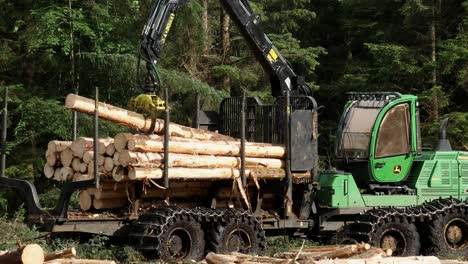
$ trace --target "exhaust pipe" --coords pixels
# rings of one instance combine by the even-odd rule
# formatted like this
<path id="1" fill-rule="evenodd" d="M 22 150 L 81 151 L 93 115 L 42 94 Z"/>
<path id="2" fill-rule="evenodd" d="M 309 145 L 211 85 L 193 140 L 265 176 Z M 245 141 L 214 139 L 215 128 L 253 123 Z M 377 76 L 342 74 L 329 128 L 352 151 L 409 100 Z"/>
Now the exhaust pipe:
<path id="1" fill-rule="evenodd" d="M 447 127 L 449 119 L 447 118 L 446 118 L 441 121 L 441 122 L 439 130 L 439 139 L 437 145 L 435 149 L 437 151 L 452 151 L 452 148 L 450 143 L 448 139 L 447 138 Z"/>

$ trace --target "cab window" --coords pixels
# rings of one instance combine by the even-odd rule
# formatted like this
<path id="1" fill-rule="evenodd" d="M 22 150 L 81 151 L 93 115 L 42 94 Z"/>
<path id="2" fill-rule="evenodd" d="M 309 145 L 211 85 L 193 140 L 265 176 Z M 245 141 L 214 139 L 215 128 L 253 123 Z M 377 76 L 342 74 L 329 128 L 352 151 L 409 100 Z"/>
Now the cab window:
<path id="1" fill-rule="evenodd" d="M 393 156 L 408 154 L 411 150 L 410 145 L 410 109 L 409 104 L 400 104 L 389 110 L 385 115 L 381 123 L 378 134 L 375 154 L 376 158 L 379 158 Z"/>

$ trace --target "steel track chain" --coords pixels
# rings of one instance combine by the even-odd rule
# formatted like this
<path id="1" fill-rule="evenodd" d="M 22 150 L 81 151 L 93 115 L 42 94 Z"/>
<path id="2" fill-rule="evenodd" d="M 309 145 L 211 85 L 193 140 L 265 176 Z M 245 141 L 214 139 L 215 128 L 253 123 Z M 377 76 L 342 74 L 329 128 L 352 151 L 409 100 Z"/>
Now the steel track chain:
<path id="1" fill-rule="evenodd" d="M 131 241 L 135 243 L 137 249 L 144 251 L 157 251 L 160 244 L 161 238 L 167 226 L 174 223 L 181 216 L 189 216 L 192 220 L 204 225 L 209 224 L 226 223 L 233 219 L 250 219 L 250 221 L 256 221 L 256 226 L 259 230 L 260 236 L 262 238 L 261 245 L 263 249 L 266 247 L 266 242 L 264 238 L 264 231 L 257 219 L 251 212 L 239 209 L 214 209 L 199 207 L 190 209 L 177 207 L 160 207 L 142 214 L 139 218 L 137 222 L 132 225 Z"/>
<path id="2" fill-rule="evenodd" d="M 468 202 L 459 200 L 457 199 L 450 198 L 446 199 L 438 199 L 415 206 L 399 208 L 386 207 L 380 208 L 375 208 L 367 211 L 357 216 L 357 219 L 352 223 L 346 226 L 345 235 L 358 241 L 371 242 L 372 237 L 371 236 L 382 222 L 392 222 L 398 219 L 405 219 L 410 223 L 415 223 L 429 221 L 439 214 L 444 214 L 451 210 L 457 209 L 468 212 Z"/>

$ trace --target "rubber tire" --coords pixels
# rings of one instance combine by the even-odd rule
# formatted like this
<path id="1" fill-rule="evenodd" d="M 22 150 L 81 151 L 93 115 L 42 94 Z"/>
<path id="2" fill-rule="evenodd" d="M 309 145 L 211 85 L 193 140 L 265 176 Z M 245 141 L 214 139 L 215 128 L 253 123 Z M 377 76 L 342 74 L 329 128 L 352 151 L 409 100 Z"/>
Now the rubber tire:
<path id="1" fill-rule="evenodd" d="M 210 251 L 217 253 L 230 253 L 230 251 L 227 247 L 227 243 L 229 234 L 234 231 L 238 229 L 242 230 L 246 234 L 247 234 L 251 242 L 251 248 L 247 251 L 242 251 L 239 253 L 250 254 L 259 254 L 265 251 L 266 238 L 265 233 L 261 228 L 257 220 L 249 217 L 241 217 L 237 221 L 234 219 L 229 220 L 226 222 L 219 223 L 209 228 L 209 233 L 207 239 L 208 244 L 207 247 Z"/>
<path id="2" fill-rule="evenodd" d="M 420 241 L 420 237 L 416 227 L 413 223 L 410 223 L 405 220 L 396 220 L 394 221 L 384 221 L 378 224 L 374 231 L 370 235 L 370 244 L 376 247 L 381 248 L 380 240 L 387 230 L 392 229 L 398 230 L 404 237 L 406 242 L 406 246 L 403 253 L 393 252 L 394 256 L 419 256 L 421 247 Z"/>
<path id="3" fill-rule="evenodd" d="M 204 258 L 205 245 L 204 234 L 203 230 L 200 224 L 192 219 L 189 214 L 180 214 L 175 216 L 173 221 L 169 222 L 165 227 L 163 233 L 160 238 L 160 243 L 158 246 L 158 253 L 160 260 L 167 262 L 181 261 L 178 259 L 173 259 L 170 253 L 168 248 L 162 245 L 166 245 L 169 239 L 169 235 L 174 229 L 179 228 L 183 229 L 190 234 L 192 240 L 191 247 L 190 251 L 187 256 L 183 261 L 189 260 L 193 260 L 198 261 Z"/>
<path id="4" fill-rule="evenodd" d="M 446 223 L 450 222 L 452 219 L 459 218 L 463 220 L 468 224 L 468 215 L 462 211 L 457 212 L 450 212 L 445 215 L 439 215 L 429 223 L 428 240 L 430 244 L 429 249 L 429 254 L 433 254 L 438 256 L 449 257 L 461 256 L 465 257 L 468 256 L 468 240 L 462 249 L 456 250 L 450 248 L 445 239 L 444 231 Z M 466 233 L 468 230 L 465 230 Z"/>

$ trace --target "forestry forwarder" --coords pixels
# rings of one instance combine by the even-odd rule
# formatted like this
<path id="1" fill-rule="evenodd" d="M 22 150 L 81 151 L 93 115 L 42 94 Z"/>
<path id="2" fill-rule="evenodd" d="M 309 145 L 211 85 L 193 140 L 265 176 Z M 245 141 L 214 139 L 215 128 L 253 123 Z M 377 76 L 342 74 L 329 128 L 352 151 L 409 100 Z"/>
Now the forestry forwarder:
<path id="1" fill-rule="evenodd" d="M 317 174 L 317 106 L 312 97 L 306 95 L 305 84 L 292 71 L 260 29 L 260 20 L 245 1 L 221 0 L 271 78 L 273 94 L 278 96 L 274 105 L 263 105 L 258 99 L 250 97 L 228 98 L 222 102 L 219 113 L 200 111 L 197 103 L 197 126 L 218 130 L 224 134 L 241 138 L 241 150 L 246 141 L 278 143 L 286 145 L 285 174 L 278 180 L 267 180 L 256 182 L 241 173 L 242 186 L 247 197 L 225 195 L 233 186 L 233 181 L 223 180 L 205 182 L 209 195 L 186 201 L 184 208 L 163 206 L 164 200 L 156 201 L 152 210 L 143 210 L 137 201 L 133 203 L 130 214 L 100 214 L 96 217 L 75 218 L 73 212 L 68 212 L 68 202 L 72 192 L 99 184 L 99 176 L 90 181 L 65 183 L 56 209 L 46 212 L 40 207 L 34 186 L 28 182 L 7 178 L 2 174 L 0 184 L 20 191 L 25 197 L 29 221 L 50 232 L 85 232 L 130 237 L 136 247 L 149 255 L 156 255 L 165 260 L 199 259 L 208 251 L 222 252 L 237 251 L 255 253 L 265 249 L 265 234 L 283 234 L 306 235 L 312 238 L 335 238 L 334 242 L 353 241 L 366 241 L 380 247 L 392 249 L 396 255 L 418 255 L 422 244 L 434 253 L 468 255 L 468 206 L 466 202 L 468 195 L 468 152 L 452 151 L 446 139 L 446 121 L 441 127 L 439 144 L 434 151 L 422 151 L 419 130 L 419 113 L 415 96 L 392 93 L 352 93 L 338 127 L 336 149 L 336 169 Z M 157 1 L 146 29 L 153 29 L 152 40 L 158 40 L 167 33 L 168 18 L 173 18 L 178 1 Z M 179 201 L 178 192 L 170 192 L 166 171 L 164 179 L 171 201 Z M 245 153 L 241 151 L 241 172 L 245 171 Z M 310 177 L 295 177 L 296 173 L 310 172 Z M 5 146 L 6 133 L 4 129 L 1 143 Z M 138 193 L 142 186 L 134 185 L 134 192 Z M 6 128 L 6 106 L 4 107 L 4 126 Z M 297 96 L 289 96 L 290 91 L 298 91 Z"/>

